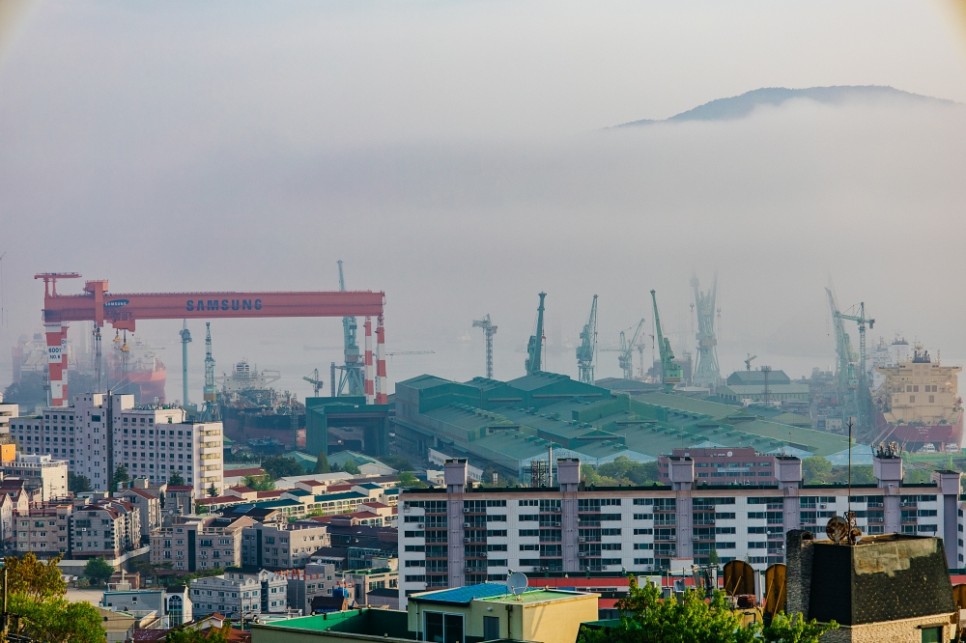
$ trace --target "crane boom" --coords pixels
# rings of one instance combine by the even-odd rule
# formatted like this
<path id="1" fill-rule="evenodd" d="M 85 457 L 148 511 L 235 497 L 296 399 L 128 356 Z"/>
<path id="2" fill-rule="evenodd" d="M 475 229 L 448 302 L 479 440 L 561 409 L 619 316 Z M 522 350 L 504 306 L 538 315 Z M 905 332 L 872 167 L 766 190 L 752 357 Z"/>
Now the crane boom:
<path id="1" fill-rule="evenodd" d="M 597 340 L 597 307 L 598 295 L 594 294 L 588 321 L 580 333 L 581 342 L 576 351 L 579 381 L 592 384 L 594 380 L 594 362 Z"/>
<path id="2" fill-rule="evenodd" d="M 546 292 L 540 292 L 536 329 L 536 333 L 529 338 L 528 345 L 528 356 L 525 364 L 526 372 L 529 376 L 542 370 L 542 349 L 544 338 L 544 301 L 546 296 Z"/>
<path id="3" fill-rule="evenodd" d="M 344 365 L 338 369 L 341 371 L 338 384 L 337 395 L 341 396 L 346 395 L 356 396 L 364 394 L 364 379 L 363 366 L 360 360 L 360 350 L 356 340 L 357 332 L 357 321 L 355 315 L 347 315 L 342 317 L 344 337 Z M 346 292 L 343 268 L 343 261 L 338 259 L 339 284 L 340 292 Z"/>
<path id="4" fill-rule="evenodd" d="M 853 392 L 858 425 L 857 430 L 862 433 L 872 430 L 871 405 L 871 396 L 867 380 L 866 325 L 872 329 L 876 320 L 866 317 L 865 313 L 864 302 L 859 302 L 859 315 L 850 315 L 844 314 L 833 308 L 833 315 L 840 324 L 842 319 L 854 322 L 858 325 L 859 339 L 859 362 L 857 372 L 850 375 L 850 388 Z"/>
<path id="5" fill-rule="evenodd" d="M 679 363 L 674 361 L 674 355 L 668 338 L 663 335 L 656 298 L 656 292 L 652 289 L 650 293 L 652 297 L 654 312 L 655 327 L 659 349 L 661 364 L 662 382 L 666 391 L 670 391 L 682 380 L 683 370 Z"/>
<path id="6" fill-rule="evenodd" d="M 210 329 L 211 323 L 206 321 L 205 356 L 205 377 L 203 393 L 204 404 L 203 413 L 203 417 L 204 421 L 216 421 L 220 418 L 217 406 L 217 391 L 214 372 L 215 366 L 215 361 L 213 357 L 211 332 Z"/>
<path id="7" fill-rule="evenodd" d="M 625 331 L 620 331 L 620 342 L 619 365 L 623 372 L 623 378 L 629 380 L 633 379 L 633 349 L 637 344 L 645 323 L 645 319 L 643 317 L 639 322 L 629 342 L 627 341 Z"/>

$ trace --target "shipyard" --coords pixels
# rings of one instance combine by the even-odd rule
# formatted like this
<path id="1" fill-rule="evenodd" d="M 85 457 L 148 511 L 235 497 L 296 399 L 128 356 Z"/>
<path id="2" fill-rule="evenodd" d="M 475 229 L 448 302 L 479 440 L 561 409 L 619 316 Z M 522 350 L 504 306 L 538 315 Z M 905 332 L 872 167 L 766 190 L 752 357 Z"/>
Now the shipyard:
<path id="1" fill-rule="evenodd" d="M 0 643 L 341 643 L 365 641 L 460 643 L 755 643 L 932 643 L 966 641 L 966 453 L 962 375 L 966 360 L 961 209 L 966 199 L 966 8 L 958 3 L 745 3 L 553 3 L 76 3 L 2 0 L 0 15 Z"/>

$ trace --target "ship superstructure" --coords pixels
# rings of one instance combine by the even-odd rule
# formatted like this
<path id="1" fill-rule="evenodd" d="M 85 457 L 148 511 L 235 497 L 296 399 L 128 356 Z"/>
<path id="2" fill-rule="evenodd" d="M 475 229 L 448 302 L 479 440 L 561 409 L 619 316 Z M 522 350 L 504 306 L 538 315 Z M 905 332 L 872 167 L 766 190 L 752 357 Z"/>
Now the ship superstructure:
<path id="1" fill-rule="evenodd" d="M 261 370 L 246 360 L 234 363 L 232 372 L 222 378 L 222 388 L 219 397 L 221 418 L 226 436 L 240 442 L 248 442 L 250 446 L 262 451 L 279 450 L 304 445 L 305 406 L 290 392 L 277 390 L 271 386 L 280 378 L 279 371 Z"/>
<path id="2" fill-rule="evenodd" d="M 960 450 L 963 426 L 963 405 L 958 390 L 958 375 L 963 369 L 959 366 L 945 366 L 931 359 L 929 353 L 920 346 L 915 346 L 910 357 L 893 365 L 876 367 L 876 372 L 885 379 L 874 393 L 877 415 L 877 442 L 897 441 L 907 450 Z"/>

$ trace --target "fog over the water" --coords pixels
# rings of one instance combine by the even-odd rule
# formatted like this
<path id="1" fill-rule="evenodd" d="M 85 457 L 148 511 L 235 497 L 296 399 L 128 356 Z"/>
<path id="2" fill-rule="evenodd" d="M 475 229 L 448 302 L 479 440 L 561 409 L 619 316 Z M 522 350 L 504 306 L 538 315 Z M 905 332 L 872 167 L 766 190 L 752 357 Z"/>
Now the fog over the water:
<path id="1" fill-rule="evenodd" d="M 876 84 L 966 102 L 966 47 L 944 28 L 939 4 L 909 10 L 890 3 L 879 20 L 895 28 L 890 37 L 846 32 L 817 18 L 835 9 L 821 4 L 803 30 L 824 39 L 774 44 L 785 21 L 760 2 L 762 24 L 754 29 L 723 12 L 718 28 L 751 38 L 738 49 L 701 13 L 678 40 L 659 35 L 642 8 L 618 3 L 643 32 L 635 35 L 615 8 L 554 10 L 546 3 L 417 4 L 412 14 L 389 4 L 291 4 L 273 14 L 272 5 L 174 3 L 150 10 L 126 3 L 43 3 L 27 15 L 0 61 L 0 388 L 10 382 L 9 348 L 19 335 L 40 330 L 43 285 L 32 278 L 39 271 L 78 271 L 87 279 L 107 278 L 114 292 L 335 290 L 338 259 L 344 259 L 348 288 L 385 291 L 388 351 L 435 350 L 435 354 L 392 358 L 390 381 L 424 372 L 465 379 L 482 372 L 482 332 L 471 323 L 488 312 L 498 327 L 498 379 L 523 374 L 523 348 L 534 328 L 538 292 L 547 291 L 547 339 L 562 351 L 550 354 L 549 369 L 576 375 L 572 346 L 599 294 L 599 345 L 610 347 L 643 316 L 651 333 L 650 289 L 656 289 L 663 323 L 678 352 L 694 348 L 690 279 L 695 274 L 707 289 L 717 273 L 721 371 L 740 369 L 746 354 L 796 377 L 834 363 L 834 342 L 824 288 L 832 283 L 843 310 L 862 301 L 876 322 L 869 338 L 903 336 L 966 365 L 962 210 L 966 199 L 966 107 L 880 102 L 831 107 L 802 102 L 759 110 L 744 120 L 605 129 L 623 121 L 672 115 L 708 100 L 760 87 Z M 342 338 L 339 320 L 213 321 L 219 372 L 243 356 L 296 379 L 337 359 Z M 165 351 L 169 398 L 180 398 L 180 321 L 139 323 L 138 334 Z M 192 384 L 200 398 L 204 328 L 192 327 Z M 600 353 L 598 375 L 618 376 L 615 353 Z M 685 15 L 667 3 L 654 16 L 682 25 Z M 63 281 L 61 293 L 80 293 L 81 281 Z M 856 26 L 862 17 L 846 11 L 841 19 Z M 810 15 L 806 3 L 792 3 L 800 16 Z M 637 42 L 649 33 L 659 44 Z"/>

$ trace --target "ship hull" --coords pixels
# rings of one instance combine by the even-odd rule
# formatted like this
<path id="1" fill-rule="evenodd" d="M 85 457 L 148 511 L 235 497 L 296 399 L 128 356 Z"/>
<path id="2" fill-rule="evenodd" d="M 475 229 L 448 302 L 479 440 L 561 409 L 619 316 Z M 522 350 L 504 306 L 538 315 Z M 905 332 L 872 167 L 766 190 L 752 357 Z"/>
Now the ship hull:
<path id="1" fill-rule="evenodd" d="M 878 434 L 882 436 L 881 441 L 886 442 L 896 441 L 905 449 L 913 451 L 918 450 L 928 444 L 932 445 L 938 450 L 958 450 L 962 447 L 963 418 L 961 413 L 957 419 L 950 422 L 938 423 L 906 423 L 900 424 L 890 423 L 881 412 L 877 419 Z"/>
<path id="2" fill-rule="evenodd" d="M 252 441 L 275 440 L 288 449 L 305 447 L 305 413 L 294 416 L 290 413 L 270 413 L 232 408 L 223 406 L 221 419 L 225 436 L 239 443 L 245 443 Z"/>

